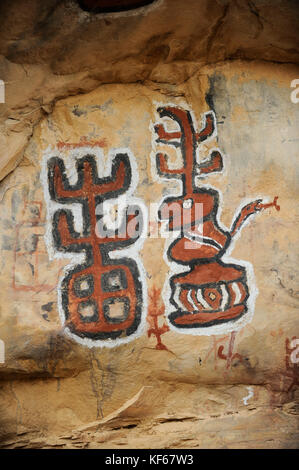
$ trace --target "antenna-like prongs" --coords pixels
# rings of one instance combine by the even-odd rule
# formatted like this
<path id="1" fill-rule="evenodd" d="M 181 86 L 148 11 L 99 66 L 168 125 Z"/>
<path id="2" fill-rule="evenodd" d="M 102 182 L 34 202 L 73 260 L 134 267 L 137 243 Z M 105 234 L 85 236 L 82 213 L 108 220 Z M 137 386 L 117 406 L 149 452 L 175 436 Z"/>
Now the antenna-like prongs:
<path id="1" fill-rule="evenodd" d="M 181 148 L 183 163 L 182 168 L 170 169 L 167 163 L 167 155 L 158 153 L 156 157 L 157 166 L 159 174 L 171 178 L 180 178 L 183 182 L 183 194 L 190 194 L 194 192 L 195 185 L 194 180 L 196 176 L 196 170 L 205 175 L 209 173 L 222 170 L 223 166 L 222 157 L 219 151 L 213 151 L 209 160 L 199 165 L 196 160 L 196 150 L 198 145 L 213 135 L 216 128 L 215 119 L 215 114 L 212 112 L 205 113 L 204 127 L 199 133 L 195 132 L 191 112 L 175 106 L 158 107 L 158 111 L 161 118 L 166 117 L 176 121 L 179 126 L 180 130 L 168 132 L 165 128 L 163 124 L 157 124 L 154 128 L 158 136 L 157 142 L 172 145 Z"/>
<path id="2" fill-rule="evenodd" d="M 196 138 L 199 143 L 203 142 L 204 141 L 213 135 L 214 132 L 216 127 L 215 120 L 215 115 L 213 112 L 209 112 L 204 115 L 205 116 L 205 120 L 204 127 L 200 132 L 196 133 Z"/>

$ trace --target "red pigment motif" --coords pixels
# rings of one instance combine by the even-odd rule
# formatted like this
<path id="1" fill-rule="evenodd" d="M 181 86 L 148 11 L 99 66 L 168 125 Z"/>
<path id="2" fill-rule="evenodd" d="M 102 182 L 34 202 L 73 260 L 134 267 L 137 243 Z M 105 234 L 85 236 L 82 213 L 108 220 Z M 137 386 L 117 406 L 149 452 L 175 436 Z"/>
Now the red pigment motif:
<path id="1" fill-rule="evenodd" d="M 12 276 L 12 286 L 15 291 L 47 292 L 51 290 L 54 286 L 43 283 L 40 278 L 39 267 L 40 257 L 47 253 L 41 246 L 40 240 L 43 236 L 43 228 L 46 222 L 41 218 L 42 208 L 42 201 L 25 201 L 21 222 L 16 226 L 15 231 L 16 235 L 14 249 L 14 260 Z M 32 276 L 31 280 L 28 284 L 20 283 L 17 279 L 17 264 L 24 264 L 26 261 L 31 268 Z M 29 237 L 24 239 L 24 234 L 27 228 L 29 231 Z M 19 248 L 21 244 L 23 248 Z"/>
<path id="2" fill-rule="evenodd" d="M 159 289 L 154 286 L 149 294 L 149 309 L 147 319 L 150 327 L 148 330 L 148 337 L 155 336 L 157 340 L 157 345 L 156 343 L 155 349 L 162 350 L 168 350 L 168 348 L 162 343 L 161 336 L 169 331 L 169 327 L 164 322 L 162 326 L 159 326 L 159 317 L 163 317 L 165 311 L 165 306 L 160 304 L 161 293 L 161 289 Z"/>
<path id="3" fill-rule="evenodd" d="M 139 211 L 138 205 L 129 205 L 130 214 L 126 211 L 119 229 L 110 234 L 106 231 L 104 236 L 99 238 L 97 223 L 102 216 L 96 216 L 96 208 L 102 208 L 105 200 L 117 197 L 127 191 L 130 185 L 132 176 L 130 160 L 127 154 L 117 154 L 112 161 L 111 176 L 99 178 L 94 156 L 89 155 L 76 159 L 77 182 L 71 185 L 67 177 L 63 160 L 57 157 L 51 158 L 48 162 L 48 184 L 51 199 L 61 204 L 81 204 L 83 219 L 83 235 L 75 232 L 73 211 L 66 209 L 59 209 L 54 214 L 52 222 L 52 235 L 56 250 L 65 253 L 85 253 L 85 261 L 68 269 L 61 283 L 61 303 L 66 324 L 71 333 L 83 339 L 88 338 L 92 340 L 111 340 L 130 336 L 136 331 L 141 321 L 143 295 L 139 269 L 135 261 L 127 257 L 110 259 L 109 252 L 124 248 L 136 242 L 139 236 L 136 225 L 144 223 L 134 215 Z M 129 234 L 127 228 L 129 223 L 137 229 Z"/>
<path id="4" fill-rule="evenodd" d="M 236 332 L 232 332 L 230 336 L 230 337 L 227 354 L 224 354 L 224 347 L 223 345 L 219 346 L 217 354 L 218 358 L 222 359 L 226 361 L 226 369 L 230 368 L 234 359 L 238 359 L 241 362 L 243 362 L 243 356 L 238 353 L 233 353 L 234 345 L 236 336 Z"/>
<path id="5" fill-rule="evenodd" d="M 88 146 L 89 147 L 105 147 L 107 144 L 106 139 L 96 140 L 89 140 L 84 136 L 82 137 L 81 137 L 79 142 L 75 143 L 64 142 L 60 141 L 57 144 L 57 148 L 60 150 L 68 150 L 75 149 Z"/>
<path id="6" fill-rule="evenodd" d="M 181 150 L 183 164 L 181 168 L 169 169 L 167 162 L 167 155 L 158 152 L 156 159 L 158 174 L 162 177 L 180 179 L 182 183 L 182 195 L 164 198 L 159 211 L 159 220 L 168 220 L 168 230 L 180 230 L 180 236 L 169 247 L 167 253 L 169 260 L 190 267 L 189 271 L 170 277 L 171 292 L 170 303 L 175 309 L 169 316 L 169 320 L 176 328 L 198 329 L 235 321 L 243 316 L 248 310 L 249 290 L 245 266 L 225 262 L 221 259 L 227 250 L 233 238 L 250 215 L 272 206 L 279 210 L 276 196 L 272 203 L 262 204 L 261 198 L 244 206 L 233 222 L 231 230 L 227 231 L 220 226 L 218 220 L 219 194 L 217 190 L 197 187 L 195 181 L 196 176 L 204 177 L 211 173 L 223 171 L 223 161 L 221 153 L 216 149 L 211 152 L 208 159 L 200 163 L 196 160 L 197 146 L 213 135 L 216 127 L 214 112 L 206 112 L 204 128 L 197 133 L 190 112 L 175 106 L 159 107 L 158 112 L 161 118 L 166 117 L 176 122 L 181 130 L 169 133 L 162 124 L 155 125 L 155 131 L 158 135 L 157 142 L 175 146 Z M 202 213 L 198 214 L 198 203 L 202 208 Z M 203 230 L 199 232 L 197 228 L 201 222 Z"/>

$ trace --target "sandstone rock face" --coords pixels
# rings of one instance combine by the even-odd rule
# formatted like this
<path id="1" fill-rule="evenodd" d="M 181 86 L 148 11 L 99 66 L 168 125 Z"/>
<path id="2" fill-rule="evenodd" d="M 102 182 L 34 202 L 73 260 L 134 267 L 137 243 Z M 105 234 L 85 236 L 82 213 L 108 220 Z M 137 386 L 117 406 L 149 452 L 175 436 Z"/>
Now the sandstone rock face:
<path id="1" fill-rule="evenodd" d="M 297 229 L 297 203 L 298 103 L 291 82 L 298 77 L 295 25 L 298 21 L 297 2 L 159 1 L 141 9 L 122 13 L 93 15 L 80 9 L 77 2 L 24 1 L 2 3 L 0 9 L 4 27 L 0 34 L 0 78 L 5 81 L 5 103 L 0 105 L 1 144 L 0 203 L 1 271 L 0 338 L 6 355 L 0 366 L 0 434 L 2 447 L 169 448 L 296 448 L 298 440 L 298 350 Z M 96 234 L 96 206 L 126 196 L 125 202 L 142 208 L 144 232 L 139 240 L 111 239 L 110 249 Z M 165 198 L 174 198 L 186 214 L 194 201 L 203 202 L 203 239 L 189 239 L 190 248 L 178 245 L 179 233 L 170 240 L 156 235 L 160 227 L 158 209 Z"/>

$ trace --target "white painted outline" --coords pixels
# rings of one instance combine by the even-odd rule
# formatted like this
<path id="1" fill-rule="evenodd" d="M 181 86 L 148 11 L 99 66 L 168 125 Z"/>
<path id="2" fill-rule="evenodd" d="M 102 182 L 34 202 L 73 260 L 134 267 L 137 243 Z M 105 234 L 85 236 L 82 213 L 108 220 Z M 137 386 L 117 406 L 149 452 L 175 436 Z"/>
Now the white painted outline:
<path id="1" fill-rule="evenodd" d="M 252 386 L 247 386 L 246 388 L 248 391 L 249 392 L 248 395 L 242 398 L 243 404 L 246 406 L 248 406 L 248 400 L 254 396 L 254 391 Z"/>
<path id="2" fill-rule="evenodd" d="M 298 78 L 291 80 L 290 87 L 292 88 L 296 88 L 291 92 L 290 97 L 291 101 L 293 104 L 297 104 L 299 101 L 299 97 L 297 96 L 299 93 L 299 80 Z"/>
<path id="3" fill-rule="evenodd" d="M 226 322 L 221 324 L 208 327 L 190 328 L 177 328 L 170 322 L 168 317 L 175 309 L 170 303 L 171 291 L 169 280 L 173 275 L 180 274 L 189 271 L 189 267 L 168 260 L 167 253 L 169 247 L 173 240 L 172 238 L 166 239 L 163 255 L 163 259 L 169 267 L 169 272 L 162 290 L 162 296 L 165 306 L 165 315 L 167 323 L 171 330 L 179 333 L 200 336 L 218 335 L 240 330 L 247 324 L 251 322 L 254 314 L 255 302 L 259 292 L 255 282 L 254 270 L 252 264 L 248 261 L 236 259 L 228 255 L 233 251 L 236 241 L 239 239 L 242 229 L 249 224 L 253 217 L 249 216 L 242 225 L 242 228 L 233 236 L 230 244 L 226 252 L 220 259 L 225 263 L 233 263 L 244 267 L 246 271 L 249 296 L 247 300 L 247 312 L 243 314 L 239 320 Z M 153 179 L 158 182 L 164 181 L 168 183 L 174 180 L 178 185 L 179 189 L 178 193 L 169 194 L 161 199 L 159 203 L 159 207 L 168 197 L 180 197 L 182 193 L 182 182 L 177 179 L 170 179 L 159 175 L 156 166 L 156 160 L 157 148 L 160 144 L 156 142 L 157 134 L 155 133 L 154 126 L 164 122 L 156 110 L 160 107 L 180 107 L 190 112 L 192 116 L 195 131 L 199 131 L 203 128 L 206 114 L 213 112 L 215 120 L 215 128 L 213 134 L 204 141 L 205 143 L 210 140 L 217 137 L 217 127 L 216 116 L 213 110 L 203 113 L 202 122 L 201 127 L 198 127 L 198 122 L 192 109 L 186 104 L 154 102 L 156 122 L 150 122 L 149 128 L 152 134 L 151 170 Z M 209 184 L 202 184 L 199 188 L 206 189 L 212 189 L 218 192 L 219 196 L 219 204 L 216 219 L 220 228 L 226 232 L 231 231 L 221 221 L 221 217 L 223 205 L 223 196 L 221 191 Z M 254 195 L 256 196 L 243 199 L 233 216 L 232 223 L 239 214 L 240 210 L 248 203 L 260 198 L 267 203 L 267 197 Z M 177 155 L 177 161 L 181 161 L 181 153 L 179 148 L 173 146 Z M 209 155 L 214 150 L 219 151 L 224 159 L 225 155 L 216 147 L 209 150 Z M 211 173 L 211 176 L 219 173 L 224 174 L 225 162 L 223 162 L 223 169 L 219 172 Z M 198 148 L 197 146 L 196 159 L 197 163 L 203 163 L 198 161 Z M 162 144 L 164 148 L 167 144 Z"/>
<path id="4" fill-rule="evenodd" d="M 5 343 L 1 338 L 0 340 L 0 364 L 4 364 L 5 362 Z"/>
<path id="5" fill-rule="evenodd" d="M 0 79 L 0 102 L 1 104 L 5 103 L 5 83 L 4 81 Z"/>
<path id="6" fill-rule="evenodd" d="M 290 342 L 290 348 L 294 349 L 290 355 L 290 361 L 294 364 L 295 364 L 299 363 L 299 340 L 297 337 Z"/>
<path id="7" fill-rule="evenodd" d="M 147 294 L 146 273 L 142 262 L 139 256 L 139 252 L 145 239 L 144 234 L 147 230 L 148 222 L 146 206 L 142 200 L 131 196 L 137 186 L 139 177 L 136 160 L 131 151 L 127 148 L 121 148 L 111 149 L 108 154 L 108 158 L 104 159 L 104 154 L 102 149 L 87 146 L 62 152 L 55 148 L 49 146 L 46 150 L 43 155 L 40 177 L 43 189 L 47 209 L 46 216 L 47 226 L 44 238 L 50 260 L 69 258 L 71 261 L 64 269 L 57 286 L 58 310 L 61 323 L 63 325 L 65 334 L 82 345 L 90 348 L 97 347 L 102 347 L 113 348 L 128 343 L 142 335 L 146 326 L 146 319 L 148 303 Z M 71 332 L 68 327 L 65 327 L 65 316 L 62 305 L 62 293 L 61 285 L 65 276 L 77 265 L 85 262 L 85 257 L 84 253 L 80 254 L 72 253 L 65 253 L 56 251 L 53 244 L 52 231 L 52 218 L 57 209 L 63 208 L 72 210 L 74 217 L 74 228 L 81 233 L 83 227 L 82 206 L 80 203 L 76 204 L 61 204 L 51 200 L 48 186 L 47 163 L 50 157 L 60 157 L 64 161 L 67 175 L 73 184 L 76 180 L 76 174 L 75 164 L 77 159 L 86 156 L 87 154 L 95 156 L 97 167 L 99 177 L 111 176 L 112 162 L 116 155 L 126 153 L 130 161 L 132 178 L 128 189 L 126 192 L 126 199 L 128 203 L 138 204 L 141 208 L 144 219 L 144 224 L 143 231 L 137 241 L 127 248 L 110 252 L 109 256 L 113 259 L 128 257 L 135 261 L 140 274 L 139 279 L 142 287 L 143 301 L 140 324 L 135 332 L 131 335 L 125 338 L 121 338 L 102 340 L 94 340 L 90 338 L 82 338 Z"/>

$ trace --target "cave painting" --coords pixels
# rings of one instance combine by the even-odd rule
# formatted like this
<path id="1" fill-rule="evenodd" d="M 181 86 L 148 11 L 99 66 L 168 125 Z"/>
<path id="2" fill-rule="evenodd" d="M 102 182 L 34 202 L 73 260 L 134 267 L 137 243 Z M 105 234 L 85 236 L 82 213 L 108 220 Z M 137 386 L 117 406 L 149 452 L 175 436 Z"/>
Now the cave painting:
<path id="1" fill-rule="evenodd" d="M 232 248 L 232 244 L 245 221 L 252 215 L 268 207 L 274 206 L 278 211 L 277 196 L 272 203 L 264 204 L 260 198 L 244 205 L 234 219 L 230 230 L 223 226 L 219 220 L 221 193 L 211 186 L 199 185 L 197 176 L 201 179 L 214 172 L 221 172 L 223 168 L 223 158 L 221 152 L 214 147 L 206 160 L 199 162 L 197 154 L 199 145 L 208 139 L 216 136 L 216 121 L 214 112 L 210 111 L 204 114 L 203 128 L 198 132 L 192 112 L 174 105 L 164 105 L 157 108 L 159 118 L 153 129 L 156 142 L 159 146 L 172 145 L 179 154 L 183 164 L 178 168 L 168 165 L 168 156 L 162 153 L 157 153 L 154 165 L 160 178 L 174 178 L 181 181 L 181 194 L 164 198 L 160 205 L 158 216 L 160 221 L 167 221 L 169 231 L 178 232 L 178 237 L 170 242 L 166 242 L 165 259 L 171 270 L 171 276 L 166 281 L 163 297 L 166 305 L 166 314 L 171 328 L 178 332 L 193 334 L 207 335 L 233 331 L 239 329 L 252 318 L 257 291 L 254 281 L 253 269 L 250 263 L 233 259 L 227 255 Z M 167 130 L 165 126 L 169 119 L 177 129 Z"/>
<path id="2" fill-rule="evenodd" d="M 44 186 L 48 210 L 48 228 L 46 240 L 50 257 L 68 257 L 72 261 L 66 268 L 58 286 L 58 305 L 61 319 L 67 334 L 80 343 L 89 346 L 106 346 L 111 347 L 127 342 L 141 334 L 145 322 L 146 306 L 146 290 L 143 267 L 138 257 L 138 253 L 142 239 L 142 229 L 139 225 L 145 222 L 136 198 L 129 198 L 136 186 L 138 173 L 134 158 L 128 150 L 119 150 L 110 155 L 104 172 L 103 151 L 92 147 L 78 147 L 78 150 L 71 150 L 67 160 L 58 150 L 48 150 L 45 155 L 41 178 Z M 127 207 L 121 217 L 121 222 L 117 229 L 110 232 L 104 224 L 99 225 L 105 213 L 103 206 L 107 201 L 116 200 L 124 194 Z M 105 232 L 101 233 L 101 226 L 105 228 Z M 105 174 L 99 177 L 99 170 Z M 132 230 L 127 230 L 130 224 Z"/>

